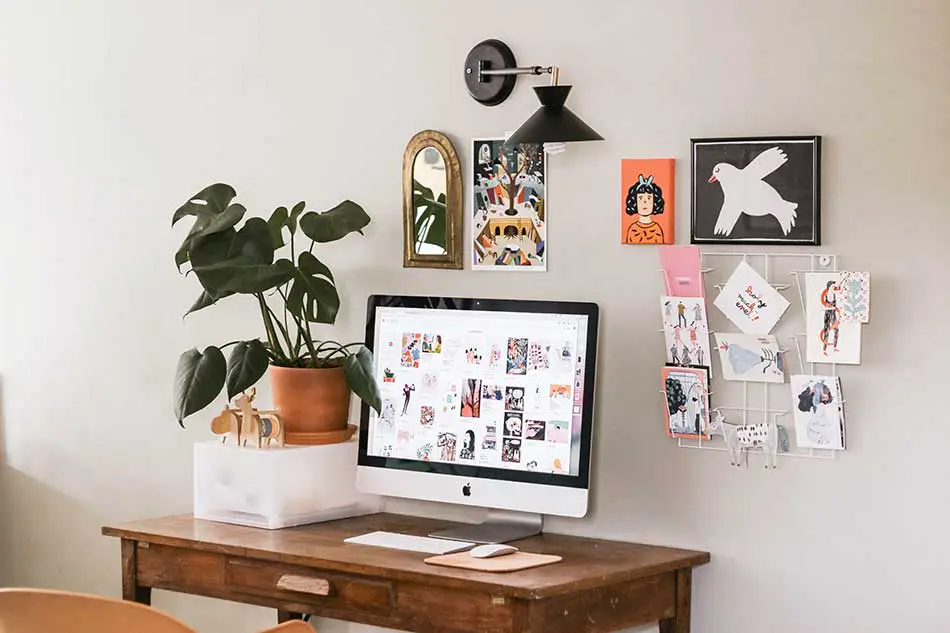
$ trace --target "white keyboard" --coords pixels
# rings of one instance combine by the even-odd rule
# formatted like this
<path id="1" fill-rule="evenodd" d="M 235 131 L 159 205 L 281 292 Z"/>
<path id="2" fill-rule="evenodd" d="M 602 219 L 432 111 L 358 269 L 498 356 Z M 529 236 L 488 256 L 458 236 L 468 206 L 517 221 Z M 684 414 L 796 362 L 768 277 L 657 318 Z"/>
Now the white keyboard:
<path id="1" fill-rule="evenodd" d="M 404 534 L 380 531 L 379 531 L 345 539 L 343 542 L 394 549 L 435 554 L 446 554 L 466 550 L 474 547 L 475 543 L 416 536 Z"/>

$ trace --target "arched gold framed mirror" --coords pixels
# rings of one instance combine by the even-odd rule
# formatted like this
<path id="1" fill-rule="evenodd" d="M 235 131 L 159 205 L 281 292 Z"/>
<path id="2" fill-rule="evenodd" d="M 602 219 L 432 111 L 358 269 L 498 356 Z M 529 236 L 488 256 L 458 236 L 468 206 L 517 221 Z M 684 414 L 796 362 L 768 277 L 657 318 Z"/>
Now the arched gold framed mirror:
<path id="1" fill-rule="evenodd" d="M 433 130 L 424 130 L 413 136 L 406 148 L 403 161 L 404 267 L 462 269 L 462 186 L 459 160 L 451 141 L 443 134 Z"/>

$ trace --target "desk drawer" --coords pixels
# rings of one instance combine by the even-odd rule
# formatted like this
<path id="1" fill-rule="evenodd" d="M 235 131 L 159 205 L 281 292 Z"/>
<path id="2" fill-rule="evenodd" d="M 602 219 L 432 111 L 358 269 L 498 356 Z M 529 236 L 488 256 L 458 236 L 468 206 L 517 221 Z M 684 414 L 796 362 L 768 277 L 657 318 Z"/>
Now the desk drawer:
<path id="1" fill-rule="evenodd" d="M 319 570 L 263 561 L 231 559 L 227 561 L 225 575 L 227 585 L 234 591 L 248 592 L 258 595 L 319 605 L 320 611 L 340 609 L 368 611 L 382 615 L 389 613 L 394 603 L 394 591 L 391 583 L 335 573 L 325 573 Z"/>

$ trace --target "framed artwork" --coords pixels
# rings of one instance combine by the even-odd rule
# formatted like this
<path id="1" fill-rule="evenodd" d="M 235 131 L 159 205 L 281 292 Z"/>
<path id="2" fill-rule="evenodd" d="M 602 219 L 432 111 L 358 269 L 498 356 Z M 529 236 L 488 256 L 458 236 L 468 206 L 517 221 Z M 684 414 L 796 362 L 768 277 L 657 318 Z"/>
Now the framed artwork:
<path id="1" fill-rule="evenodd" d="M 674 186 L 675 159 L 622 159 L 621 167 L 621 243 L 638 245 L 643 244 L 673 244 L 675 223 Z"/>
<path id="2" fill-rule="evenodd" d="M 691 243 L 820 245 L 820 136 L 789 136 L 783 137 L 712 138 L 691 140 Z"/>
<path id="3" fill-rule="evenodd" d="M 509 145 L 501 138 L 473 140 L 473 154 L 475 158 L 472 177 L 473 218 L 471 224 L 472 237 L 473 270 L 526 270 L 545 271 L 547 266 L 546 209 L 546 157 L 540 144 Z"/>

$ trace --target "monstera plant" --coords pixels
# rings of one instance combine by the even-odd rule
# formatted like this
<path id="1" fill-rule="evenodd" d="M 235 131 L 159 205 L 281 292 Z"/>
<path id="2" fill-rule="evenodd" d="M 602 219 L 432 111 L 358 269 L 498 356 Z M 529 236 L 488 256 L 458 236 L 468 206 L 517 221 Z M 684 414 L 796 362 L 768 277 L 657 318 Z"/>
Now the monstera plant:
<path id="1" fill-rule="evenodd" d="M 381 408 L 379 391 L 372 372 L 373 354 L 361 343 L 344 344 L 331 340 L 316 340 L 312 330 L 335 322 L 340 305 L 339 292 L 331 269 L 314 253 L 316 245 L 339 240 L 354 232 L 361 233 L 371 220 L 362 207 L 347 199 L 326 212 L 307 211 L 303 201 L 289 209 L 281 205 L 266 219 L 245 216 L 247 209 L 235 201 L 236 190 L 228 184 L 214 183 L 190 197 L 173 213 L 172 226 L 191 216 L 193 223 L 175 255 L 175 264 L 184 275 L 196 278 L 202 290 L 186 315 L 234 296 L 245 296 L 260 314 L 263 336 L 185 351 L 179 359 L 174 390 L 175 412 L 180 425 L 190 415 L 207 407 L 226 389 L 228 401 L 257 383 L 270 367 L 305 370 L 318 377 L 331 374 L 315 370 L 335 370 L 343 387 L 344 422 L 351 392 L 377 411 Z"/>
<path id="2" fill-rule="evenodd" d="M 446 249 L 447 232 L 446 215 L 446 198 L 443 192 L 436 198 L 432 190 L 413 179 L 413 201 L 416 212 L 414 224 L 414 234 L 416 241 L 416 252 L 423 252 L 423 245 L 428 244 L 444 253 Z"/>

